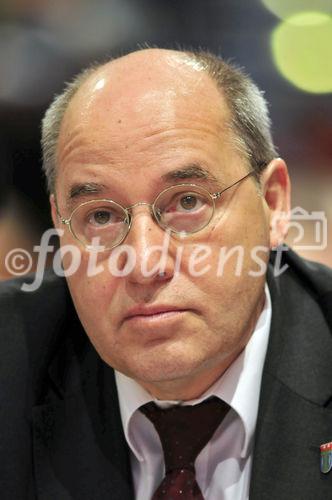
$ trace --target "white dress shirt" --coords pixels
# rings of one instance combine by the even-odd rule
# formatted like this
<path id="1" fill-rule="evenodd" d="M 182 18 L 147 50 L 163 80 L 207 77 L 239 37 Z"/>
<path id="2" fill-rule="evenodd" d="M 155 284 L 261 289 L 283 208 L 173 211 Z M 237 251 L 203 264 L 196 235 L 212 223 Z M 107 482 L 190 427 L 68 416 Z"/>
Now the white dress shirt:
<path id="1" fill-rule="evenodd" d="M 162 448 L 159 437 L 153 425 L 137 408 L 150 401 L 165 407 L 176 404 L 196 404 L 212 396 L 216 396 L 228 403 L 231 409 L 207 445 L 202 450 L 195 461 L 196 478 L 205 500 L 247 500 L 249 496 L 249 487 L 252 461 L 253 441 L 256 424 L 262 373 L 267 347 L 272 314 L 271 299 L 267 285 L 265 285 L 265 305 L 250 339 L 245 348 L 223 375 L 198 399 L 184 402 L 174 401 L 162 401 L 154 399 L 145 389 L 132 379 L 118 372 L 115 372 L 122 422 L 125 436 L 131 451 L 131 462 L 136 500 L 149 500 L 164 477 L 164 464 Z"/>

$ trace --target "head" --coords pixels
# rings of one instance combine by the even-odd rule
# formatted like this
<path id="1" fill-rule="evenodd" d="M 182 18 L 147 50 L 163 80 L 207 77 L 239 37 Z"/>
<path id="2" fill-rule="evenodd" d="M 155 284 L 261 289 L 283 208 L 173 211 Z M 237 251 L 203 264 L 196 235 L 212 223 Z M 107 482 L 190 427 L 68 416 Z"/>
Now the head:
<path id="1" fill-rule="evenodd" d="M 65 228 L 60 240 L 63 248 L 68 244 L 75 245 L 81 257 L 79 270 L 66 278 L 76 309 L 88 336 L 103 360 L 116 369 L 135 379 L 157 397 L 189 399 L 198 396 L 224 372 L 248 342 L 263 305 L 265 274 L 259 271 L 268 260 L 269 249 L 282 242 L 285 235 L 285 218 L 278 224 L 271 224 L 278 213 L 289 210 L 289 181 L 285 163 L 276 156 L 270 135 L 268 115 L 263 97 L 251 81 L 243 73 L 211 55 L 186 53 L 159 49 L 145 49 L 117 59 L 82 74 L 51 107 L 45 116 L 43 128 L 44 167 L 48 178 L 53 221 L 57 228 L 64 228 L 60 218 L 67 219 L 79 204 L 95 199 L 111 199 L 124 207 L 131 207 L 132 226 L 123 243 L 134 251 L 135 261 L 129 272 L 116 276 L 109 271 L 108 262 L 120 247 L 97 253 L 99 272 L 92 275 L 87 272 L 91 253 Z M 199 231 L 184 238 L 172 232 L 168 245 L 162 273 L 158 272 L 159 252 L 152 250 L 165 244 L 165 232 L 152 216 L 149 206 L 161 191 L 173 185 L 186 183 L 195 184 L 211 193 L 219 192 L 246 176 L 251 170 L 255 173 L 226 191 L 215 202 L 215 211 L 209 223 Z M 241 271 L 238 273 L 238 253 L 225 260 L 220 273 L 220 255 L 233 247 L 241 248 Z M 126 269 L 128 253 L 119 254 L 117 268 Z M 199 245 L 208 247 L 208 258 L 199 260 Z M 260 255 L 260 266 L 253 256 L 254 248 L 267 248 Z M 142 271 L 147 267 L 154 271 L 148 274 Z M 64 256 L 64 268 L 69 264 Z M 193 266 L 194 252 L 197 263 Z"/>

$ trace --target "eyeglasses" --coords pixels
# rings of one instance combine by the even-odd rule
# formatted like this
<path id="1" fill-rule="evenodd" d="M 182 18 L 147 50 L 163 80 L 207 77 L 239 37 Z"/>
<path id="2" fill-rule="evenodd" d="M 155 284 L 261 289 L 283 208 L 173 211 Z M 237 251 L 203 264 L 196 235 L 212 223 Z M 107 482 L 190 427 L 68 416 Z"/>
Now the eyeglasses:
<path id="1" fill-rule="evenodd" d="M 121 244 L 129 233 L 132 223 L 132 211 L 134 207 L 144 205 L 150 207 L 151 214 L 158 225 L 166 231 L 184 236 L 198 232 L 207 226 L 213 217 L 215 210 L 215 202 L 220 199 L 222 194 L 229 189 L 254 174 L 253 170 L 246 175 L 221 191 L 212 193 L 200 186 L 193 184 L 181 184 L 170 186 L 159 193 L 152 204 L 144 202 L 138 202 L 128 207 L 124 207 L 110 199 L 95 199 L 82 203 L 75 208 L 68 219 L 64 219 L 57 209 L 61 222 L 69 227 L 71 234 L 88 249 L 96 248 L 96 243 L 105 249 L 111 249 Z"/>

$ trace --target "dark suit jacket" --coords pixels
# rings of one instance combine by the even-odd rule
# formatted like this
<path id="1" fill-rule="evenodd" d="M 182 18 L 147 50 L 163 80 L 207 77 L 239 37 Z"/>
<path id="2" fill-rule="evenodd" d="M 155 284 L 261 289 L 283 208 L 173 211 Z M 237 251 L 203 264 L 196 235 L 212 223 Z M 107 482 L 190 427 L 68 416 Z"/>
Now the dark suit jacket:
<path id="1" fill-rule="evenodd" d="M 23 293 L 19 289 L 23 280 L 16 280 L 0 285 L 0 499 L 5 500 L 35 499 L 44 500 L 118 500 L 133 499 L 129 454 L 122 428 L 113 370 L 101 360 L 90 343 L 76 315 L 64 280 L 49 274 L 39 290 L 33 293 Z M 332 471 L 325 475 L 320 472 L 320 444 L 332 440 L 332 272 L 322 266 L 304 261 L 288 250 L 284 255 L 284 261 L 291 267 L 278 278 L 268 277 L 273 306 L 271 332 L 263 376 L 259 411 L 255 440 L 250 500 L 315 500 L 332 498 Z"/>

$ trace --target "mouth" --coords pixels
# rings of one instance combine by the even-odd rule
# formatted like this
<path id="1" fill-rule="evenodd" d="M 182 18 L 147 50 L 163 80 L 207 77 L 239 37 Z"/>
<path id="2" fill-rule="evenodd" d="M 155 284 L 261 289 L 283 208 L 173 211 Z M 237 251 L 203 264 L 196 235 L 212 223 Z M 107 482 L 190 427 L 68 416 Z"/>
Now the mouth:
<path id="1" fill-rule="evenodd" d="M 189 309 L 180 308 L 172 306 L 155 306 L 153 307 L 136 307 L 129 311 L 129 312 L 124 318 L 123 322 L 137 323 L 144 324 L 172 321 L 181 318 Z"/>

